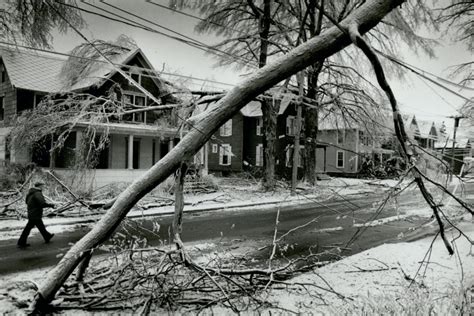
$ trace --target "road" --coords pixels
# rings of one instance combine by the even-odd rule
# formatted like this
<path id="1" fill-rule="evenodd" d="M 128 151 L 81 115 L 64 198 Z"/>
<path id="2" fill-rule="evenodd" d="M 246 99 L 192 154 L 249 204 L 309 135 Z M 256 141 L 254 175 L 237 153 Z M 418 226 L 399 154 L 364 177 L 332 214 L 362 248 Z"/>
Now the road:
<path id="1" fill-rule="evenodd" d="M 284 241 L 290 246 L 282 255 L 289 257 L 305 254 L 311 246 L 313 251 L 321 251 L 333 246 L 345 247 L 347 243 L 359 228 L 354 227 L 353 222 L 362 223 L 368 220 L 374 213 L 373 203 L 380 201 L 381 196 L 371 195 L 349 201 L 333 201 L 311 208 L 280 209 L 278 229 L 279 236 L 294 228 L 315 220 L 314 222 L 290 234 Z M 189 214 L 185 214 L 182 237 L 184 242 L 208 241 L 224 238 L 228 241 L 257 241 L 265 245 L 270 245 L 273 239 L 277 210 L 268 211 L 217 211 Z M 40 235 L 35 235 L 28 240 L 31 246 L 25 250 L 16 249 L 16 240 L 0 241 L 0 275 L 53 265 L 59 261 L 61 256 L 69 249 L 71 244 L 80 239 L 91 227 L 83 226 L 57 235 L 50 244 L 44 244 Z M 394 221 L 380 226 L 368 227 L 364 232 L 342 255 L 349 255 L 388 242 L 396 240 L 400 233 L 406 233 L 410 227 L 415 227 L 427 219 L 413 217 L 408 219 Z M 120 231 L 124 239 L 130 239 L 129 236 L 147 237 L 149 245 L 160 245 L 168 242 L 172 215 L 138 220 L 127 220 Z M 418 199 L 411 193 L 403 196 L 404 205 L 416 205 Z M 378 218 L 390 217 L 396 215 L 394 207 L 387 207 Z M 264 250 L 253 254 L 256 260 L 268 258 L 269 246 Z M 339 227 L 340 230 L 328 231 L 321 231 L 321 229 Z M 160 227 L 158 233 L 153 227 Z"/>

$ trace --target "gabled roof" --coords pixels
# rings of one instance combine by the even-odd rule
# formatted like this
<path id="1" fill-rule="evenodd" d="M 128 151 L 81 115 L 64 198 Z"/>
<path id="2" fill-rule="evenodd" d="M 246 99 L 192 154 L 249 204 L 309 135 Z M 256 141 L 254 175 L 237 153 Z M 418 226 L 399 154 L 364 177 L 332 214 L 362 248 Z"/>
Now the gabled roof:
<path id="1" fill-rule="evenodd" d="M 86 77 L 82 78 L 71 87 L 67 86 L 61 74 L 61 70 L 67 58 L 62 58 L 55 55 L 34 51 L 4 47 L 0 47 L 0 54 L 3 60 L 12 85 L 17 88 L 50 93 L 73 91 L 81 90 L 99 84 L 116 73 L 113 66 L 106 62 L 100 62 L 94 67 L 96 69 Z M 151 68 L 151 64 L 147 59 L 141 50 L 137 48 L 126 53 L 115 56 L 110 60 L 117 64 L 126 64 L 137 55 L 139 54 Z"/>
<path id="2" fill-rule="evenodd" d="M 98 63 L 94 66 L 95 70 L 88 75 L 77 82 L 69 89 L 72 91 L 81 90 L 97 84 L 104 80 L 111 78 L 116 72 L 115 68 L 107 62 L 101 58 Z M 127 64 L 133 58 L 138 54 L 142 54 L 141 55 L 151 67 L 151 65 L 144 55 L 142 51 L 137 48 L 137 49 L 118 55 L 108 58 L 115 64 Z"/>
<path id="3" fill-rule="evenodd" d="M 438 133 L 436 128 L 434 122 L 418 120 L 417 123 L 419 129 L 420 135 L 420 137 L 434 139 L 438 137 Z"/>
<path id="4" fill-rule="evenodd" d="M 63 91 L 63 81 L 58 77 L 65 59 L 30 51 L 0 47 L 0 54 L 3 60 L 7 72 L 12 85 L 18 88 L 44 92 L 59 92 Z"/>

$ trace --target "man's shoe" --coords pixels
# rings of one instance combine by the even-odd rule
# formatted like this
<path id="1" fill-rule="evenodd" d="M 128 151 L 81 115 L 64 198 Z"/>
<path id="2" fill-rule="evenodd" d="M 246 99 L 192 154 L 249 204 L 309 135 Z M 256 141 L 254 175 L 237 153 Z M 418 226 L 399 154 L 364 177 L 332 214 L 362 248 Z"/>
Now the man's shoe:
<path id="1" fill-rule="evenodd" d="M 53 238 L 55 234 L 53 233 L 54 234 L 50 234 L 49 239 L 48 237 L 45 241 L 45 243 L 49 243 L 52 238 Z"/>
<path id="2" fill-rule="evenodd" d="M 30 246 L 30 244 L 26 244 L 22 245 L 18 244 L 17 247 L 20 249 L 25 249 Z"/>

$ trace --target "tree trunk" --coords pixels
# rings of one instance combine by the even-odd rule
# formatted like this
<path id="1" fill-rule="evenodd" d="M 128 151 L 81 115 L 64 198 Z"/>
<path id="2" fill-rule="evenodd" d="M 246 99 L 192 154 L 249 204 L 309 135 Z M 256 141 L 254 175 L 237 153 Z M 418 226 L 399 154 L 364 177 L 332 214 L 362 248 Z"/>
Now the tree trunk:
<path id="1" fill-rule="evenodd" d="M 275 186 L 275 167 L 276 145 L 277 112 L 275 103 L 280 104 L 277 102 L 273 102 L 269 100 L 263 100 L 261 103 L 262 111 L 263 138 L 262 145 L 264 154 L 263 161 L 263 186 L 265 190 L 273 190 Z M 268 52 L 268 40 L 270 28 L 271 0 L 265 0 L 264 3 L 263 13 L 260 17 L 260 30 L 259 34 L 260 38 L 260 44 L 259 67 L 261 68 L 266 65 Z"/>
<path id="2" fill-rule="evenodd" d="M 298 170 L 299 166 L 298 162 L 302 160 L 300 156 L 300 138 L 302 122 L 302 106 L 301 102 L 303 98 L 304 94 L 304 88 L 303 86 L 304 82 L 304 78 L 302 73 L 297 73 L 297 80 L 299 91 L 299 98 L 300 98 L 299 102 L 296 106 L 297 115 L 296 117 L 295 132 L 293 150 L 292 178 L 291 181 L 291 195 L 296 195 L 296 190 L 298 174 Z"/>
<path id="3" fill-rule="evenodd" d="M 60 261 L 46 276 L 39 288 L 33 304 L 33 310 L 37 311 L 45 303 L 49 303 L 89 250 L 97 248 L 111 236 L 132 207 L 143 197 L 175 171 L 184 159 L 190 159 L 218 129 L 224 123 L 235 115 L 240 109 L 254 98 L 281 81 L 322 59 L 326 58 L 339 51 L 351 43 L 350 38 L 337 27 L 332 27 L 320 35 L 301 45 L 272 63 L 260 69 L 246 80 L 229 91 L 189 132 L 169 153 L 123 191 L 118 197 L 114 204 L 96 225 L 64 255 Z M 385 15 L 404 2 L 403 0 L 368 0 L 342 21 L 341 25 L 346 28 L 352 24 L 358 24 L 359 31 L 362 35 L 378 24 Z"/>
<path id="4" fill-rule="evenodd" d="M 306 138 L 305 145 L 305 153 L 304 166 L 306 181 L 312 185 L 316 184 L 317 180 L 316 166 L 317 164 L 317 144 L 319 117 L 319 108 L 305 108 L 305 134 Z M 321 33 L 324 4 L 324 0 L 321 0 L 318 16 L 316 16 L 316 0 L 310 0 L 309 5 L 310 26 L 309 26 L 311 38 L 317 36 Z M 324 60 L 322 60 L 312 65 L 308 70 L 308 77 L 307 82 L 308 84 L 307 97 L 317 101 L 318 79 L 319 75 L 321 72 Z"/>
<path id="5" fill-rule="evenodd" d="M 264 172 L 263 177 L 263 186 L 265 190 L 273 190 L 275 186 L 275 165 L 276 147 L 276 143 L 277 113 L 276 108 L 272 100 L 265 99 L 261 102 L 264 136 L 262 142 L 263 150 L 264 154 L 263 165 Z M 278 102 L 274 102 L 278 104 Z"/>
<path id="6" fill-rule="evenodd" d="M 306 107 L 304 115 L 305 119 L 305 155 L 304 160 L 305 180 L 312 185 L 316 184 L 317 178 L 316 168 L 317 160 L 316 156 L 317 150 L 317 140 L 319 129 L 318 130 L 319 113 L 319 109 Z M 307 97 L 316 101 L 317 95 L 317 80 L 322 67 L 322 62 L 314 65 L 310 68 L 308 75 L 308 84 Z"/>

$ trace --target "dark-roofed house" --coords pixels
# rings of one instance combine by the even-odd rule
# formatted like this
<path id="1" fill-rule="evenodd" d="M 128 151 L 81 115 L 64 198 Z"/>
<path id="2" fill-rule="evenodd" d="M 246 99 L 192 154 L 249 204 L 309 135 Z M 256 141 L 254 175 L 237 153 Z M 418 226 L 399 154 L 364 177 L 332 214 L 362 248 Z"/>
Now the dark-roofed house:
<path id="1" fill-rule="evenodd" d="M 65 156 L 74 155 L 80 141 L 82 132 L 87 126 L 89 122 L 79 122 L 64 144 L 68 151 L 50 154 L 47 148 L 14 148 L 10 151 L 7 145 L 7 136 L 15 116 L 26 110 L 34 108 L 45 95 L 53 93 L 82 92 L 96 96 L 107 95 L 113 84 L 118 83 L 123 91 L 122 102 L 129 105 L 144 106 L 157 105 L 138 89 L 130 84 L 108 63 L 98 63 L 88 77 L 80 77 L 72 83 L 66 83 L 61 72 L 66 59 L 54 55 L 27 50 L 23 50 L 3 47 L 0 51 L 0 69 L 1 73 L 0 92 L 0 159 L 15 162 L 33 162 L 42 167 L 54 167 L 59 173 L 66 172 L 73 158 Z M 144 170 L 149 168 L 169 151 L 178 140 L 176 129 L 161 126 L 156 122 L 164 113 L 150 111 L 125 116 L 103 126 L 109 130 L 109 146 L 100 154 L 98 163 L 90 178 L 92 185 L 97 186 L 112 182 L 121 181 L 126 182 L 131 181 Z M 137 48 L 120 55 L 116 55 L 112 60 L 162 103 L 166 103 L 166 96 L 160 96 L 164 84 L 156 75 L 151 64 L 141 50 Z"/>

